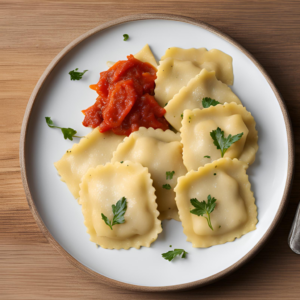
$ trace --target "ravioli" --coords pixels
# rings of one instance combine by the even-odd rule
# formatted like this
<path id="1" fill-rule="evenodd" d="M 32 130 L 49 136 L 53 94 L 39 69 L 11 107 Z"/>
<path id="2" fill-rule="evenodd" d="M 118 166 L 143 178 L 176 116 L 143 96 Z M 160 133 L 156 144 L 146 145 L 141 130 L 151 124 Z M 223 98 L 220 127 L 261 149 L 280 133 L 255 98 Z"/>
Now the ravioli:
<path id="1" fill-rule="evenodd" d="M 172 58 L 167 58 L 160 62 L 157 73 L 157 78 L 155 81 L 156 85 L 155 90 L 155 98 L 159 105 L 163 107 L 172 99 L 175 94 L 177 94 L 182 87 L 186 86 L 191 79 L 200 73 L 201 68 L 197 66 L 190 61 L 175 60 Z"/>
<path id="2" fill-rule="evenodd" d="M 149 63 L 156 68 L 158 66 L 155 58 L 148 44 L 146 44 L 139 52 L 134 55 L 135 58 L 143 62 L 145 62 Z M 108 61 L 107 60 L 106 64 L 108 68 L 112 67 L 115 63 L 116 62 Z"/>
<path id="3" fill-rule="evenodd" d="M 103 248 L 110 249 L 128 249 L 132 247 L 139 249 L 141 246 L 150 247 L 150 244 L 156 240 L 159 233 L 162 231 L 161 222 L 158 218 L 158 214 L 155 193 L 150 176 L 147 169 L 139 164 L 128 161 L 121 163 L 117 162 L 113 164 L 109 163 L 104 166 L 100 165 L 96 168 L 89 169 L 82 179 L 80 186 L 80 197 L 82 205 L 82 211 L 84 218 L 84 223 L 90 236 L 90 240 Z M 109 226 L 103 221 L 101 214 L 104 214 L 109 220 L 113 219 L 112 205 L 114 205 L 124 196 L 127 202 L 127 209 L 124 216 L 125 222 L 121 224 L 114 225 L 111 230 Z"/>
<path id="4" fill-rule="evenodd" d="M 184 176 L 179 178 L 177 186 L 175 188 L 177 205 L 184 232 L 187 237 L 187 241 L 191 242 L 193 246 L 203 248 L 228 242 L 240 237 L 245 234 L 256 229 L 257 219 L 257 209 L 246 171 L 248 164 L 237 160 L 238 159 L 223 158 L 199 168 L 198 171 L 191 171 Z M 194 209 L 189 200 L 195 198 L 199 201 L 207 200 L 208 195 L 217 199 L 215 209 L 210 215 L 211 222 L 213 230 L 209 227 L 205 217 L 191 214 L 190 210 Z"/>
<path id="5" fill-rule="evenodd" d="M 104 164 L 105 164 L 111 160 L 113 152 L 122 141 L 125 136 L 116 135 L 111 132 L 100 133 L 97 127 L 95 129 L 83 138 L 82 138 L 78 144 L 74 144 L 71 149 L 67 151 L 59 161 L 54 164 L 60 176 L 62 181 L 66 183 L 68 188 L 76 199 L 79 198 L 79 185 L 83 176 L 89 168 Z"/>
<path id="6" fill-rule="evenodd" d="M 252 115 L 241 105 L 232 102 L 221 105 L 221 104 L 204 109 L 185 110 L 182 123 L 181 131 L 181 135 L 183 146 L 183 161 L 188 170 L 196 170 L 200 167 L 208 163 L 215 161 L 221 157 L 221 153 L 214 144 L 212 137 L 210 136 L 210 132 L 220 127 L 224 132 L 225 137 L 243 132 L 242 138 L 231 146 L 226 152 L 223 157 L 236 158 L 249 164 L 253 163 L 255 159 L 255 155 L 258 149 L 258 136 L 255 127 L 256 124 Z"/>
<path id="7" fill-rule="evenodd" d="M 200 74 L 190 80 L 188 84 L 184 87 L 170 100 L 165 108 L 166 112 L 165 117 L 170 124 L 179 132 L 181 125 L 183 110 L 188 109 L 203 108 L 202 103 L 202 98 L 208 97 L 213 99 L 221 103 L 229 102 L 234 102 L 241 105 L 241 102 L 228 86 L 217 79 L 214 71 L 209 72 L 204 68 L 200 73 Z"/>
<path id="8" fill-rule="evenodd" d="M 135 58 L 143 62 L 145 62 L 149 63 L 155 67 L 156 69 L 158 65 L 155 58 L 148 44 L 146 44 L 139 52 L 134 55 Z"/>
<path id="9" fill-rule="evenodd" d="M 161 129 L 145 128 L 141 127 L 138 131 L 132 133 L 129 137 L 125 138 L 123 143 L 119 145 L 113 155 L 112 162 L 123 161 L 127 160 L 139 163 L 148 168 L 151 175 L 156 192 L 158 208 L 161 220 L 174 218 L 173 219 L 178 220 L 178 213 L 175 201 L 175 194 L 173 190 L 177 182 L 177 178 L 184 175 L 187 171 L 182 160 L 182 146 L 179 135 L 169 130 L 163 131 Z M 167 179 L 166 172 L 174 172 L 172 179 Z M 167 190 L 168 186 L 163 187 L 163 185 L 170 185 L 170 189 Z"/>
<path id="10" fill-rule="evenodd" d="M 228 85 L 233 85 L 233 74 L 232 57 L 225 53 L 221 51 L 216 49 L 212 49 L 208 51 L 204 48 L 194 49 L 196 48 L 184 49 L 176 47 L 172 47 L 167 49 L 165 55 L 160 60 L 164 60 L 168 58 L 172 58 L 177 60 L 188 61 L 192 62 L 202 69 L 204 68 L 210 71 L 215 71 L 217 79 Z"/>

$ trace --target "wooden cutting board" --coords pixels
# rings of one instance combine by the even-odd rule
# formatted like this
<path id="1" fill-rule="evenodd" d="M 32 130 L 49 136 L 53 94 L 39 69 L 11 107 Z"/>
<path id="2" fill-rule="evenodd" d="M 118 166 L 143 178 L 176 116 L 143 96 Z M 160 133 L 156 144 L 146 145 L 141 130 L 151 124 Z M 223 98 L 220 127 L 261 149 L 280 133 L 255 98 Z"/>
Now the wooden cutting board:
<path id="1" fill-rule="evenodd" d="M 0 0 L 0 172 L 0 299 L 143 299 L 220 299 L 300 299 L 300 257 L 292 252 L 287 245 L 287 238 L 299 198 L 298 186 L 300 178 L 297 171 L 299 165 L 300 139 L 297 134 L 300 127 L 300 1 L 217 1 L 207 0 L 173 1 L 153 0 L 149 2 L 137 0 L 119 1 L 76 1 Z M 113 288 L 97 282 L 71 265 L 52 248 L 38 228 L 29 210 L 21 181 L 18 152 L 21 123 L 29 97 L 40 76 L 56 54 L 78 36 L 102 23 L 127 15 L 138 13 L 168 13 L 188 16 L 211 24 L 232 37 L 252 53 L 268 72 L 281 93 L 287 105 L 293 124 L 295 136 L 296 164 L 294 184 L 286 214 L 272 237 L 259 254 L 249 263 L 223 280 L 202 288 L 184 292 L 153 294 L 139 293 Z"/>

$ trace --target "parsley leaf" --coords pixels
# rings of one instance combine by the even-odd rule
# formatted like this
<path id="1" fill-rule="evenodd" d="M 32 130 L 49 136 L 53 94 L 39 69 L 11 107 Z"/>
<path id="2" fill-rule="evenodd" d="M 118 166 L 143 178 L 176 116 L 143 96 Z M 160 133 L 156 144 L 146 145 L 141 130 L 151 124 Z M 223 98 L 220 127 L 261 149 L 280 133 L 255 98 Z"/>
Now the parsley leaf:
<path id="1" fill-rule="evenodd" d="M 211 157 L 206 155 L 206 156 L 203 157 L 205 158 L 211 158 Z"/>
<path id="2" fill-rule="evenodd" d="M 64 136 L 64 139 L 68 139 L 72 141 L 73 139 L 73 137 L 82 138 L 84 137 L 80 136 L 76 136 L 77 131 L 71 128 L 64 128 L 56 126 L 54 124 L 50 117 L 45 117 L 46 122 L 49 127 L 52 128 L 57 128 L 61 129 L 62 132 Z"/>
<path id="3" fill-rule="evenodd" d="M 198 216 L 202 216 L 206 218 L 208 223 L 208 225 L 213 231 L 213 229 L 210 218 L 210 213 L 212 213 L 215 208 L 217 200 L 213 197 L 212 199 L 210 194 L 207 198 L 207 204 L 204 199 L 203 201 L 199 202 L 196 198 L 190 199 L 191 204 L 196 208 L 192 210 L 189 212 Z M 205 215 L 206 213 L 207 217 L 203 215 Z"/>
<path id="4" fill-rule="evenodd" d="M 113 219 L 111 222 L 102 212 L 101 214 L 102 218 L 106 224 L 107 225 L 113 230 L 112 226 L 116 225 L 117 224 L 121 224 L 125 222 L 124 215 L 126 213 L 127 207 L 127 202 L 125 197 L 122 197 L 121 199 L 117 201 L 116 205 L 112 205 L 112 209 L 114 216 L 113 215 Z"/>
<path id="5" fill-rule="evenodd" d="M 175 171 L 170 172 L 172 171 L 167 171 L 166 174 L 166 179 L 169 180 L 167 179 L 172 179 L 174 174 L 175 174 Z"/>
<path id="6" fill-rule="evenodd" d="M 78 80 L 82 79 L 83 75 L 89 70 L 85 70 L 82 72 L 78 72 L 78 68 L 76 68 L 76 69 L 69 72 L 70 78 L 72 80 Z"/>
<path id="7" fill-rule="evenodd" d="M 174 249 L 173 251 L 169 251 L 165 253 L 162 254 L 162 257 L 167 260 L 170 261 L 171 261 L 177 256 L 179 256 L 181 258 L 186 258 L 186 256 L 187 252 L 185 250 L 181 249 Z"/>
<path id="8" fill-rule="evenodd" d="M 181 117 L 183 120 L 183 116 L 184 116 L 182 112 Z"/>
<path id="9" fill-rule="evenodd" d="M 164 184 L 162 187 L 165 189 L 170 190 L 171 188 L 170 184 Z"/>
<path id="10" fill-rule="evenodd" d="M 215 106 L 221 103 L 217 101 L 208 97 L 206 97 L 202 99 L 202 104 L 203 108 L 207 108 L 211 106 Z"/>
<path id="11" fill-rule="evenodd" d="M 111 228 L 112 231 L 112 226 L 110 221 L 102 212 L 101 214 L 102 218 L 106 224 L 107 225 Z"/>
<path id="12" fill-rule="evenodd" d="M 124 40 L 125 41 L 127 41 L 129 39 L 129 35 L 127 34 L 123 34 Z"/>
<path id="13" fill-rule="evenodd" d="M 232 144 L 236 142 L 243 136 L 243 132 L 235 135 L 233 137 L 230 133 L 229 135 L 226 139 L 224 136 L 224 131 L 222 131 L 219 127 L 211 132 L 210 133 L 210 134 L 214 142 L 214 145 L 218 148 L 216 149 L 220 149 L 221 153 L 221 157 L 223 157 L 225 153 Z"/>

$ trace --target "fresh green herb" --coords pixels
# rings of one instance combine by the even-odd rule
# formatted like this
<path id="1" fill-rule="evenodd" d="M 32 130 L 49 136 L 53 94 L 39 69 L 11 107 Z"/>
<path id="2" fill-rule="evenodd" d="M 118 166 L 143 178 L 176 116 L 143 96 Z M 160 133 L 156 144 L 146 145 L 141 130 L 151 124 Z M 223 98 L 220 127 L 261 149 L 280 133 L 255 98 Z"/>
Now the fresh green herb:
<path id="1" fill-rule="evenodd" d="M 167 181 L 168 179 L 172 179 L 174 174 L 175 174 L 175 171 L 167 171 L 166 173 L 166 177 Z"/>
<path id="2" fill-rule="evenodd" d="M 169 251 L 165 253 L 162 254 L 162 257 L 167 260 L 170 261 L 171 261 L 177 256 L 179 256 L 181 258 L 186 258 L 186 256 L 187 252 L 185 250 L 181 249 L 174 249 L 173 251 Z"/>
<path id="3" fill-rule="evenodd" d="M 182 112 L 181 117 L 183 120 L 183 114 Z"/>
<path id="4" fill-rule="evenodd" d="M 206 155 L 206 156 L 203 157 L 205 158 L 211 158 L 211 157 Z"/>
<path id="5" fill-rule="evenodd" d="M 112 205 L 113 216 L 113 220 L 111 222 L 102 212 L 101 214 L 102 218 L 107 225 L 113 230 L 112 227 L 113 226 L 117 224 L 121 224 L 125 222 L 124 215 L 127 209 L 127 202 L 125 197 L 122 197 L 121 199 L 117 201 L 116 205 Z"/>
<path id="6" fill-rule="evenodd" d="M 64 136 L 64 139 L 68 139 L 72 141 L 73 139 L 73 137 L 82 138 L 84 137 L 80 136 L 76 136 L 77 131 L 71 128 L 64 128 L 56 126 L 54 124 L 50 117 L 45 117 L 46 122 L 49 127 L 52 128 L 57 128 L 61 129 L 62 132 Z"/>
<path id="7" fill-rule="evenodd" d="M 216 173 L 213 174 L 216 175 Z"/>
<path id="8" fill-rule="evenodd" d="M 122 164 L 123 164 L 124 161 L 119 162 Z"/>
<path id="9" fill-rule="evenodd" d="M 203 201 L 199 202 L 196 198 L 190 199 L 191 204 L 196 208 L 192 210 L 189 212 L 198 216 L 202 216 L 206 218 L 208 223 L 208 225 L 213 231 L 212 223 L 211 225 L 210 215 L 213 211 L 215 209 L 216 203 L 217 200 L 213 197 L 212 199 L 210 194 L 207 198 L 207 204 L 204 199 Z M 203 215 L 205 215 L 206 213 L 207 217 Z"/>
<path id="10" fill-rule="evenodd" d="M 162 187 L 165 189 L 170 190 L 171 188 L 170 184 L 164 184 Z"/>
<path id="11" fill-rule="evenodd" d="M 83 75 L 89 70 L 85 70 L 82 72 L 78 72 L 78 68 L 76 68 L 76 69 L 69 72 L 70 78 L 72 80 L 78 80 L 82 79 Z"/>
<path id="12" fill-rule="evenodd" d="M 202 104 L 203 108 L 207 108 L 211 106 L 215 106 L 221 103 L 217 101 L 208 97 L 206 97 L 202 99 Z"/>
<path id="13" fill-rule="evenodd" d="M 168 103 L 165 103 L 164 107 L 166 107 Z"/>
<path id="14" fill-rule="evenodd" d="M 214 142 L 214 145 L 218 148 L 216 149 L 220 149 L 221 153 L 221 157 L 223 157 L 225 153 L 232 144 L 236 142 L 243 136 L 243 132 L 235 135 L 233 137 L 230 133 L 229 135 L 226 139 L 224 136 L 224 131 L 222 131 L 219 127 L 211 132 L 210 133 L 210 134 Z"/>
<path id="15" fill-rule="evenodd" d="M 124 40 L 125 41 L 127 41 L 129 39 L 129 35 L 127 34 L 123 34 Z"/>
<path id="16" fill-rule="evenodd" d="M 169 247 L 172 247 L 172 245 L 169 245 Z"/>
<path id="17" fill-rule="evenodd" d="M 219 228 L 221 228 L 221 225 L 219 225 Z"/>

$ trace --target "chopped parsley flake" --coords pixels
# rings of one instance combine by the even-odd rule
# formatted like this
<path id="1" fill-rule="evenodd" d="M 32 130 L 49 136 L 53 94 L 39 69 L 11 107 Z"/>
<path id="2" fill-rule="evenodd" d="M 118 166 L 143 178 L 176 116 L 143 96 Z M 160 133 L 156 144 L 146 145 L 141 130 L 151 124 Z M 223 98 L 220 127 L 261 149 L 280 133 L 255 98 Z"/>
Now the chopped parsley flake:
<path id="1" fill-rule="evenodd" d="M 213 140 L 214 144 L 217 148 L 218 149 L 220 149 L 221 155 L 221 157 L 223 157 L 225 153 L 231 145 L 239 140 L 243 136 L 243 132 L 235 135 L 233 137 L 230 133 L 229 135 L 226 139 L 224 136 L 224 131 L 223 131 L 218 127 L 217 129 L 210 132 L 210 134 Z"/>
<path id="2" fill-rule="evenodd" d="M 82 72 L 78 72 L 78 68 L 76 68 L 76 69 L 69 72 L 70 78 L 70 79 L 76 81 L 74 80 L 78 80 L 82 79 L 83 75 L 89 70 L 85 70 Z"/>
<path id="3" fill-rule="evenodd" d="M 172 179 L 174 174 L 175 174 L 175 171 L 167 171 L 166 173 L 166 177 L 167 181 L 168 179 Z"/>
<path id="4" fill-rule="evenodd" d="M 203 108 L 207 108 L 211 106 L 215 106 L 221 103 L 217 101 L 208 97 L 206 97 L 202 99 L 202 104 Z"/>
<path id="5" fill-rule="evenodd" d="M 61 129 L 62 132 L 64 136 L 64 139 L 68 139 L 72 141 L 73 139 L 73 137 L 82 138 L 84 137 L 80 136 L 76 136 L 77 131 L 71 128 L 64 128 L 56 126 L 54 124 L 50 117 L 45 117 L 46 122 L 49 127 L 52 128 L 57 128 Z M 69 151 L 70 153 L 72 152 L 70 151 Z"/>
<path id="6" fill-rule="evenodd" d="M 195 207 L 194 209 L 189 212 L 198 216 L 202 216 L 205 217 L 208 223 L 208 225 L 213 231 L 212 223 L 211 225 L 210 215 L 213 211 L 215 209 L 216 203 L 217 200 L 213 197 L 212 199 L 210 194 L 207 198 L 207 204 L 204 199 L 203 201 L 199 202 L 196 198 L 190 199 L 191 204 Z M 207 215 L 207 217 L 205 216 L 203 215 Z"/>
<path id="7" fill-rule="evenodd" d="M 174 249 L 173 251 L 169 251 L 165 253 L 162 254 L 162 257 L 167 260 L 170 261 L 171 261 L 177 256 L 181 258 L 186 258 L 186 256 L 187 252 L 185 250 L 181 249 Z"/>
<path id="8" fill-rule="evenodd" d="M 165 189 L 170 190 L 171 188 L 170 184 L 164 184 L 162 187 Z"/>
<path id="9" fill-rule="evenodd" d="M 125 197 L 122 197 L 121 199 L 117 201 L 116 205 L 112 205 L 113 216 L 113 220 L 111 222 L 102 212 L 101 214 L 102 218 L 106 224 L 107 225 L 109 226 L 112 231 L 114 229 L 111 227 L 117 224 L 121 224 L 125 222 L 124 215 L 127 209 L 127 201 Z"/>

